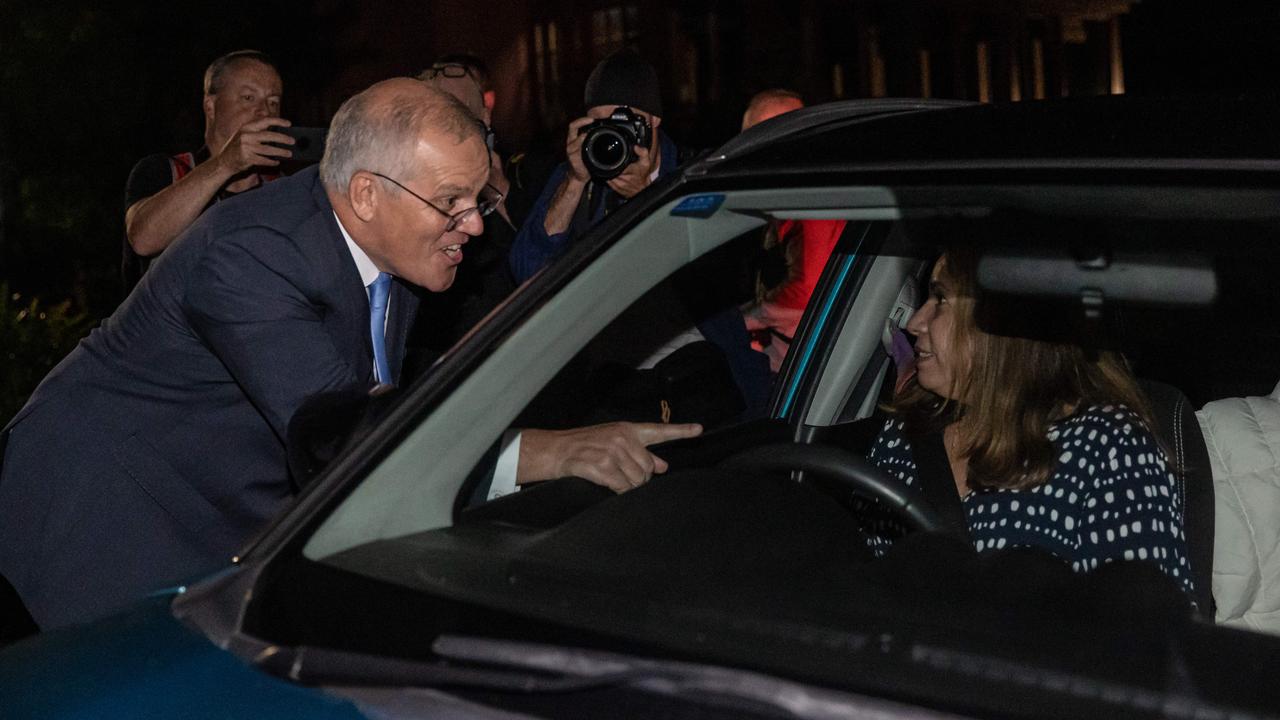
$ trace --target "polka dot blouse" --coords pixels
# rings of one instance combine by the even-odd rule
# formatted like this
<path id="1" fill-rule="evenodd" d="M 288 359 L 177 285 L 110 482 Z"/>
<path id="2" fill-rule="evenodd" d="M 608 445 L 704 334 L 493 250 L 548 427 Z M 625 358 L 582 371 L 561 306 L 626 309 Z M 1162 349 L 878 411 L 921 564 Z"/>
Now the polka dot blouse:
<path id="1" fill-rule="evenodd" d="M 1040 547 L 1069 562 L 1075 571 L 1089 571 L 1115 559 L 1153 561 L 1189 594 L 1194 592 L 1188 562 L 1180 503 L 1173 476 L 1160 449 L 1142 421 L 1123 406 L 1093 406 L 1051 426 L 1048 435 L 1058 454 L 1058 462 L 1047 484 L 1024 490 L 976 490 L 961 499 L 971 539 L 978 552 L 1016 546 Z M 868 459 L 909 486 L 916 485 L 917 468 L 901 421 L 891 418 L 878 435 Z M 869 543 L 878 556 L 883 553 L 892 540 L 874 532 Z"/>

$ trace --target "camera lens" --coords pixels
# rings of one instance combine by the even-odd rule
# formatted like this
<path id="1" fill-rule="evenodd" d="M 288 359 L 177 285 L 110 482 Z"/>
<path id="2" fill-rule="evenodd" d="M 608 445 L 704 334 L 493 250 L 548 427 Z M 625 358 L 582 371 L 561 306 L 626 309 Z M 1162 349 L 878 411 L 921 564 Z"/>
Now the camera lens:
<path id="1" fill-rule="evenodd" d="M 593 176 L 604 179 L 615 177 L 629 164 L 631 157 L 629 140 L 618 129 L 606 126 L 593 128 L 584 141 L 583 150 L 584 161 Z"/>
<path id="2" fill-rule="evenodd" d="M 590 151 L 593 157 L 601 167 L 612 168 L 623 162 L 626 157 L 627 151 L 625 141 L 619 134 L 611 133 L 601 133 L 599 137 L 595 138 Z"/>

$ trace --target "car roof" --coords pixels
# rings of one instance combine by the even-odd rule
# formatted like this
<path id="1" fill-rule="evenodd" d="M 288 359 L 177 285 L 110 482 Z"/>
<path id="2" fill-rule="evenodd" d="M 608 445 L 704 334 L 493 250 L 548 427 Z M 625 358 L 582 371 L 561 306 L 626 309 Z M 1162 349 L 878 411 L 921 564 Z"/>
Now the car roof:
<path id="1" fill-rule="evenodd" d="M 1275 131 L 1280 124 L 1280 97 L 1239 95 L 1174 98 L 1099 97 L 997 104 L 975 104 L 952 101 L 888 100 L 838 102 L 795 111 L 743 133 L 689 168 L 689 177 L 777 176 L 853 170 L 932 167 L 956 170 L 1041 167 L 1149 169 L 1216 169 L 1280 171 L 1280 142 Z"/>

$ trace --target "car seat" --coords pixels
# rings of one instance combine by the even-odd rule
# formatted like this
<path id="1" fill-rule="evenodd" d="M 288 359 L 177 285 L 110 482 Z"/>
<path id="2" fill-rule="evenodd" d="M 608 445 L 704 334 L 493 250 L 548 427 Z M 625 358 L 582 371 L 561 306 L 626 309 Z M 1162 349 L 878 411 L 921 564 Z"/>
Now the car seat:
<path id="1" fill-rule="evenodd" d="M 1280 481 L 1280 386 L 1266 395 L 1252 391 L 1243 396 L 1226 397 L 1209 402 L 1197 413 L 1209 454 L 1216 495 L 1214 582 L 1216 621 L 1250 630 L 1280 634 L 1280 553 L 1275 552 L 1280 545 Z"/>
<path id="2" fill-rule="evenodd" d="M 1177 488 L 1184 514 L 1184 525 L 1190 566 L 1195 589 L 1195 599 L 1200 617 L 1212 619 L 1214 615 L 1212 592 L 1212 565 L 1214 550 L 1215 503 L 1212 473 L 1206 444 L 1192 406 L 1186 396 L 1177 388 L 1157 381 L 1141 379 L 1139 384 L 1150 403 L 1157 428 L 1152 428 L 1172 457 Z"/>

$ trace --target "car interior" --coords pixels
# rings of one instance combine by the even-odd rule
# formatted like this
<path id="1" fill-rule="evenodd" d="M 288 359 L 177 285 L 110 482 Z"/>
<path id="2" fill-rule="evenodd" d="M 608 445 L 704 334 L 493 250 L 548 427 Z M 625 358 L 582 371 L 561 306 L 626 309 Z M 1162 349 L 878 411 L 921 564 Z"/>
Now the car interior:
<path id="1" fill-rule="evenodd" d="M 1271 291 L 1277 199 L 1270 191 L 1027 185 L 1008 187 L 854 187 L 737 191 L 718 196 L 719 210 L 701 218 L 682 212 L 686 197 L 645 218 L 536 308 L 434 403 L 413 410 L 421 420 L 304 540 L 298 562 L 283 568 L 250 607 L 246 627 L 272 640 L 431 658 L 431 636 L 479 631 L 700 659 L 715 658 L 844 686 L 911 685 L 901 667 L 877 669 L 874 638 L 891 631 L 943 643 L 962 635 L 966 646 L 1052 666 L 1060 673 L 1105 671 L 1152 689 L 1168 684 L 1174 646 L 1149 639 L 1175 632 L 1204 646 L 1246 642 L 1197 631 L 1213 619 L 1214 486 L 1194 410 L 1213 398 L 1268 394 L 1276 381 L 1280 296 Z M 1159 438 L 1174 457 L 1197 590 L 1193 606 L 1151 566 L 1118 562 L 1083 579 L 1033 553 L 1005 553 L 998 562 L 943 534 L 908 533 L 884 559 L 871 561 L 852 517 L 862 497 L 898 510 L 908 528 L 930 529 L 931 518 L 863 470 L 862 456 L 883 422 L 879 407 L 892 395 L 896 370 L 887 346 L 923 296 L 917 289 L 939 251 L 954 242 L 982 246 L 980 322 L 986 331 L 1058 339 L 1124 352 L 1153 406 Z M 747 418 L 714 354 L 695 357 L 667 376 L 634 370 L 660 341 L 632 331 L 639 311 L 677 332 L 691 322 L 688 287 L 741 303 L 742 283 L 698 284 L 708 267 L 736 268 L 738 280 L 750 276 L 750 253 L 769 219 L 847 219 L 781 371 L 771 385 L 767 413 Z M 486 467 L 503 432 L 526 421 L 555 426 L 610 419 L 706 421 L 704 436 L 656 448 L 672 471 L 622 496 L 573 478 L 546 482 L 487 503 L 474 494 L 478 468 Z M 346 615 L 357 593 L 365 611 L 336 630 L 326 619 Z M 1245 653 L 1235 652 L 1240 686 L 1256 674 Z M 1088 653 L 1075 646 L 1083 636 L 1098 644 Z M 695 395 L 691 410 L 675 401 Z M 304 590 L 323 587 L 326 600 Z"/>

